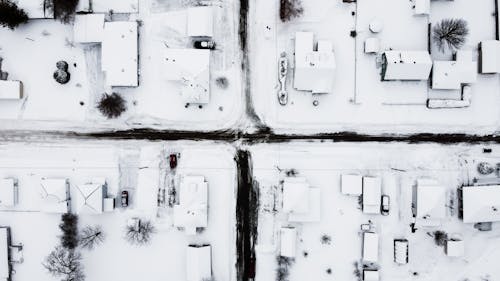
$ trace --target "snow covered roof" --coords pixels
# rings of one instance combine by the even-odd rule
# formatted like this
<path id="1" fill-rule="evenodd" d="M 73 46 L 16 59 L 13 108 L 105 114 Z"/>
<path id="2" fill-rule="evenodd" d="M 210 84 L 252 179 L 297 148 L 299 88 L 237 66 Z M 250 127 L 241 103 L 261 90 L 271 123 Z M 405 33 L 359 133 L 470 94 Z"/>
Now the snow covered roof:
<path id="1" fill-rule="evenodd" d="M 371 232 L 364 232 L 363 235 L 363 261 L 372 262 L 377 262 L 378 260 L 378 247 L 379 239 L 378 234 Z"/>
<path id="2" fill-rule="evenodd" d="M 194 281 L 211 280 L 212 275 L 211 266 L 211 245 L 196 246 L 198 245 L 190 245 L 187 247 L 186 264 L 187 281 Z"/>
<path id="3" fill-rule="evenodd" d="M 429 15 L 430 11 L 430 0 L 416 0 L 414 6 L 415 14 L 418 15 Z"/>
<path id="4" fill-rule="evenodd" d="M 76 185 L 76 190 L 74 199 L 76 203 L 76 212 L 79 214 L 101 214 L 103 211 L 103 202 L 105 195 L 105 191 L 104 187 L 102 183 L 88 183 L 81 185 Z"/>
<path id="5" fill-rule="evenodd" d="M 446 215 L 446 188 L 438 184 L 435 180 L 429 179 L 418 179 L 417 182 L 416 205 L 416 217 L 419 222 L 424 224 L 428 224 L 439 223 L 439 220 L 444 219 Z"/>
<path id="6" fill-rule="evenodd" d="M 309 200 L 307 200 L 309 191 L 309 185 L 305 178 L 299 177 L 289 177 L 285 179 L 283 185 L 283 211 L 287 213 L 307 213 L 309 210 Z"/>
<path id="7" fill-rule="evenodd" d="M 39 19 L 54 18 L 53 14 L 50 9 L 47 9 L 45 5 L 45 0 L 18 0 L 14 2 L 17 2 L 18 7 L 24 10 L 28 16 L 29 19 Z"/>
<path id="8" fill-rule="evenodd" d="M 307 199 L 309 207 L 307 213 L 290 213 L 288 220 L 291 222 L 316 222 L 320 221 L 321 215 L 321 193 L 319 188 L 309 188 L 308 190 Z M 305 202 L 306 200 L 303 198 Z"/>
<path id="9" fill-rule="evenodd" d="M 211 6 L 200 6 L 198 7 L 191 7 L 187 9 L 187 30 L 188 36 L 196 36 L 213 37 L 213 10 Z"/>
<path id="10" fill-rule="evenodd" d="M 310 91 L 313 93 L 331 93 L 333 89 L 333 82 L 335 74 L 336 64 L 332 43 L 329 41 L 318 41 L 318 46 L 316 52 L 314 49 L 314 41 L 312 32 L 296 32 L 295 47 L 295 63 L 294 86 L 297 90 Z"/>
<path id="11" fill-rule="evenodd" d="M 378 270 L 370 270 L 364 269 L 363 272 L 363 281 L 379 281 L 379 274 Z"/>
<path id="12" fill-rule="evenodd" d="M 463 223 L 492 222 L 500 221 L 500 185 L 492 185 L 490 186 L 466 186 L 462 188 L 462 196 L 463 218 Z"/>
<path id="13" fill-rule="evenodd" d="M 428 80 L 432 67 L 432 61 L 430 55 L 427 51 L 385 51 L 384 56 L 386 61 L 385 70 L 383 74 L 383 80 Z"/>
<path id="14" fill-rule="evenodd" d="M 447 240 L 446 245 L 446 252 L 447 256 L 452 257 L 460 257 L 464 256 L 465 252 L 465 244 L 463 240 Z"/>
<path id="15" fill-rule="evenodd" d="M 378 177 L 363 177 L 363 212 L 370 214 L 379 214 L 381 205 L 381 179 Z"/>
<path id="16" fill-rule="evenodd" d="M 203 176 L 182 176 L 179 187 L 179 205 L 174 205 L 174 225 L 178 227 L 183 227 L 188 234 L 196 234 L 196 228 L 201 227 L 206 227 L 208 219 L 208 186 Z"/>
<path id="17" fill-rule="evenodd" d="M 106 81 L 106 85 L 111 86 L 115 86 L 134 87 L 138 86 L 138 27 L 136 21 L 124 21 L 122 22 L 106 22 L 104 25 L 104 39 L 102 43 L 102 69 L 105 73 Z"/>
<path id="18" fill-rule="evenodd" d="M 105 14 L 75 14 L 74 26 L 73 31 L 74 41 L 80 43 L 95 43 L 103 41 L 104 31 L 104 26 Z"/>
<path id="19" fill-rule="evenodd" d="M 363 184 L 362 180 L 362 176 L 360 175 L 343 174 L 342 176 L 341 174 L 341 190 L 342 194 L 358 196 L 362 194 L 362 188 Z"/>
<path id="20" fill-rule="evenodd" d="M 9 245 L 9 229 L 6 227 L 0 227 L 0 280 L 10 280 L 10 268 L 9 249 L 8 251 Z"/>
<path id="21" fill-rule="evenodd" d="M 68 197 L 69 188 L 67 179 L 57 178 L 43 178 L 40 185 L 41 189 L 41 196 L 43 201 L 41 208 L 43 212 L 52 213 L 64 213 L 68 212 L 68 203 L 69 195 Z"/>
<path id="22" fill-rule="evenodd" d="M 23 95 L 22 89 L 22 82 L 18 81 L 6 80 L 0 80 L 0 99 L 21 99 Z"/>
<path id="23" fill-rule="evenodd" d="M 15 182 L 15 180 L 11 178 L 0 179 L 0 206 L 9 207 L 10 207 L 14 206 L 17 202 L 17 188 Z"/>
<path id="24" fill-rule="evenodd" d="M 163 72 L 167 80 L 176 81 L 181 81 L 182 84 L 181 94 L 185 103 L 205 104 L 209 102 L 210 88 L 209 81 L 210 83 L 210 51 L 202 49 L 180 49 L 166 48 L 164 56 L 164 70 Z"/>
<path id="25" fill-rule="evenodd" d="M 488 40 L 480 42 L 480 73 L 500 73 L 500 41 L 496 40 Z"/>
<path id="26" fill-rule="evenodd" d="M 108 13 L 111 11 L 116 14 L 117 13 L 139 13 L 139 0 L 118 0 L 120 1 L 112 0 L 91 0 L 93 13 Z"/>
<path id="27" fill-rule="evenodd" d="M 280 230 L 280 255 L 284 257 L 294 258 L 296 255 L 296 248 L 297 232 L 295 228 L 291 227 L 282 227 Z"/>
<path id="28" fill-rule="evenodd" d="M 463 84 L 475 83 L 477 79 L 477 66 L 476 62 L 472 61 L 472 51 L 457 51 L 457 61 L 434 61 L 432 75 L 432 89 L 460 90 Z"/>

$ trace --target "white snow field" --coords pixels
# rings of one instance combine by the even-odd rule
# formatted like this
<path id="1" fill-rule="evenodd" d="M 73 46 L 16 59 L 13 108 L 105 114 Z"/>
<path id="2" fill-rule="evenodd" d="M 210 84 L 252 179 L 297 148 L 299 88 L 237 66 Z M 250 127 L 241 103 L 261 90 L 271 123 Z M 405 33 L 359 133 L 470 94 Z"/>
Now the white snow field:
<path id="1" fill-rule="evenodd" d="M 250 35 L 251 80 L 256 111 L 266 124 L 280 132 L 315 133 L 350 131 L 369 133 L 443 133 L 458 132 L 488 134 L 498 130 L 500 113 L 498 108 L 490 105 L 500 102 L 499 92 L 500 80 L 498 75 L 478 75 L 477 82 L 472 84 L 472 104 L 465 108 L 429 109 L 426 104 L 428 98 L 443 99 L 460 99 L 459 91 L 441 91 L 429 89 L 428 81 L 381 81 L 381 54 L 386 50 L 428 51 L 428 25 L 436 23 L 444 18 L 463 18 L 468 22 L 470 33 L 462 50 L 472 50 L 474 61 L 478 61 L 478 42 L 496 38 L 495 1 L 484 1 L 478 2 L 465 0 L 445 1 L 431 1 L 430 16 L 415 15 L 414 9 L 415 1 L 385 0 L 360 0 L 350 3 L 323 0 L 303 1 L 303 16 L 284 23 L 279 19 L 279 1 L 258 0 L 252 5 L 251 14 L 252 23 Z M 293 87 L 295 31 L 313 31 L 316 40 L 328 40 L 332 42 L 337 66 L 332 93 L 313 95 L 309 92 L 297 91 Z M 283 51 L 287 54 L 289 66 L 287 78 L 288 104 L 282 107 L 278 102 L 278 60 Z M 366 38 L 378 38 L 381 49 L 375 54 L 367 54 L 363 51 Z M 440 54 L 432 41 L 432 59 L 451 60 L 451 52 Z M 370 32 L 369 25 L 373 22 L 381 23 L 382 29 L 379 33 Z M 355 37 L 351 37 L 351 31 L 356 31 Z"/>
<path id="2" fill-rule="evenodd" d="M 430 144 L 413 145 L 390 143 L 335 143 L 299 143 L 259 145 L 250 148 L 253 157 L 254 175 L 260 186 L 259 233 L 256 249 L 257 261 L 257 275 L 255 280 L 277 280 L 277 258 L 280 246 L 279 228 L 283 226 L 291 226 L 297 229 L 296 257 L 289 268 L 287 281 L 306 280 L 363 280 L 354 270 L 361 270 L 362 250 L 361 224 L 372 222 L 372 230 L 379 234 L 378 263 L 370 265 L 379 270 L 380 280 L 498 280 L 500 272 L 495 264 L 500 256 L 499 224 L 494 222 L 492 232 L 481 232 L 473 228 L 473 224 L 465 224 L 457 217 L 457 187 L 471 183 L 477 175 L 475 163 L 489 159 L 498 159 L 498 146 L 492 146 L 493 154 L 482 154 L 482 146 L 469 146 L 465 145 L 445 146 Z M 319 188 L 321 193 L 321 217 L 319 222 L 289 222 L 286 215 L 281 210 L 281 184 L 293 168 L 295 177 L 304 177 L 312 187 Z M 433 179 L 446 188 L 446 216 L 436 227 L 417 227 L 416 233 L 412 233 L 410 225 L 414 220 L 412 216 L 412 187 L 418 179 Z M 358 197 L 341 194 L 340 177 L 346 174 L 357 174 L 363 176 L 381 177 L 383 194 L 390 196 L 390 211 L 388 216 L 366 214 L 362 212 Z M 440 229 L 450 236 L 459 235 L 465 243 L 465 255 L 461 257 L 448 257 L 442 246 L 436 246 L 432 234 Z M 397 265 L 393 260 L 393 240 L 403 238 L 409 240 L 409 264 Z M 327 243 L 321 242 L 324 234 L 332 240 Z M 269 212 L 271 204 L 276 208 Z"/>
<path id="3" fill-rule="evenodd" d="M 3 208 L 0 212 L 0 225 L 11 227 L 13 244 L 23 243 L 24 262 L 14 265 L 13 280 L 58 280 L 47 273 L 41 263 L 59 241 L 60 214 L 41 213 L 38 208 L 40 178 L 68 178 L 71 192 L 76 192 L 74 185 L 84 183 L 95 177 L 105 178 L 108 185 L 108 196 L 113 197 L 118 195 L 125 185 L 130 189 L 130 208 L 120 208 L 118 199 L 114 212 L 99 214 L 79 215 L 79 228 L 89 225 L 101 225 L 105 235 L 105 242 L 91 251 L 81 249 L 86 280 L 135 280 L 139 279 L 156 280 L 186 280 L 186 253 L 188 244 L 210 244 L 212 249 L 212 273 L 215 280 L 235 280 L 235 177 L 234 152 L 231 147 L 217 144 L 175 143 L 115 143 L 93 142 L 86 143 L 66 142 L 62 143 L 1 143 L 0 148 L 0 176 L 17 178 L 19 187 L 19 205 L 9 209 Z M 161 210 L 157 206 L 157 190 L 163 184 L 166 173 L 171 173 L 163 157 L 171 152 L 180 152 L 175 175 L 202 175 L 208 183 L 208 227 L 199 233 L 190 236 L 172 226 L 172 215 L 168 208 Z M 123 238 L 127 220 L 134 217 L 152 220 L 156 230 L 149 245 L 143 246 L 131 245 Z M 137 186 L 128 186 L 134 180 Z"/>

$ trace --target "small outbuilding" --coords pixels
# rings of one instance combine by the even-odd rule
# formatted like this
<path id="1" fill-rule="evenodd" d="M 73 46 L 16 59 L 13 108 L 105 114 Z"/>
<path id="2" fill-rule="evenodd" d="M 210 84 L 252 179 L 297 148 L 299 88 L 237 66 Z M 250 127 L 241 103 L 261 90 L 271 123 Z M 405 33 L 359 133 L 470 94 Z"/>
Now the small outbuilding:
<path id="1" fill-rule="evenodd" d="M 40 185 L 40 193 L 42 201 L 41 210 L 47 213 L 67 213 L 69 210 L 69 183 L 67 179 L 63 178 L 42 178 Z"/>
<path id="2" fill-rule="evenodd" d="M 380 214 L 381 204 L 381 195 L 382 183 L 380 177 L 363 177 L 363 188 L 362 205 L 362 209 L 364 213 L 371 214 Z"/>
<path id="3" fill-rule="evenodd" d="M 200 6 L 198 7 L 191 7 L 187 9 L 187 30 L 188 36 L 197 37 L 213 37 L 213 14 L 214 14 L 212 6 Z"/>
<path id="4" fill-rule="evenodd" d="M 23 98 L 23 85 L 21 81 L 7 80 L 0 80 L 0 99 L 5 100 L 18 100 Z"/>
<path id="5" fill-rule="evenodd" d="M 211 245 L 190 245 L 187 247 L 186 264 L 186 271 L 187 281 L 197 281 L 212 280 L 211 257 Z"/>
<path id="6" fill-rule="evenodd" d="M 291 258 L 295 258 L 296 254 L 297 232 L 295 228 L 293 227 L 282 227 L 280 230 L 280 256 L 285 257 Z"/>
<path id="7" fill-rule="evenodd" d="M 347 195 L 361 196 L 363 189 L 363 179 L 361 175 L 348 174 L 345 174 L 341 175 L 341 190 L 342 194 Z"/>
<path id="8" fill-rule="evenodd" d="M 380 280 L 379 271 L 375 269 L 363 269 L 363 281 L 378 281 Z"/>
<path id="9" fill-rule="evenodd" d="M 335 75 L 336 65 L 335 55 L 333 51 L 333 46 L 331 41 L 321 40 L 318 41 L 316 50 L 314 50 L 314 37 L 312 32 L 297 32 L 295 38 L 295 67 L 294 80 L 293 84 L 295 89 L 302 91 L 309 91 L 315 94 L 331 93 L 333 91 L 333 87 Z"/>
<path id="10" fill-rule="evenodd" d="M 500 40 L 487 40 L 479 42 L 479 72 L 483 74 L 493 74 L 500 73 Z"/>
<path id="11" fill-rule="evenodd" d="M 364 232 L 363 235 L 363 247 L 362 258 L 364 262 L 378 263 L 379 247 L 379 237 L 377 233 L 371 232 Z"/>
<path id="12" fill-rule="evenodd" d="M 3 207 L 14 207 L 18 202 L 18 189 L 17 180 L 16 180 L 12 178 L 5 178 L 0 180 L 0 206 Z"/>
<path id="13" fill-rule="evenodd" d="M 208 219 L 208 185 L 203 176 L 183 176 L 180 181 L 179 188 L 179 204 L 174 206 L 174 226 L 184 228 L 185 232 L 190 235 L 196 234 L 196 229 L 207 227 Z"/>
<path id="14" fill-rule="evenodd" d="M 455 239 L 451 239 L 446 241 L 445 250 L 447 256 L 452 257 L 463 257 L 465 253 L 465 245 L 463 240 Z"/>
<path id="15" fill-rule="evenodd" d="M 432 61 L 430 55 L 427 51 L 398 51 L 393 50 L 387 51 L 382 55 L 382 81 L 399 80 L 428 80 L 432 69 Z"/>

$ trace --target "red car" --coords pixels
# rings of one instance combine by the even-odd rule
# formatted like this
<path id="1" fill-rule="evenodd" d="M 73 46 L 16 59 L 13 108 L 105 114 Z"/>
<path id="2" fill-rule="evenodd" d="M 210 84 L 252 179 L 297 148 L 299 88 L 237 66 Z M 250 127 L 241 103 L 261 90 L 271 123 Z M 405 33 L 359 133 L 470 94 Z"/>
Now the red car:
<path id="1" fill-rule="evenodd" d="M 121 206 L 124 207 L 128 207 L 129 201 L 129 195 L 128 191 L 125 191 L 125 190 L 121 192 Z"/>
<path id="2" fill-rule="evenodd" d="M 169 159 L 169 164 L 171 169 L 175 169 L 177 166 L 177 154 L 170 154 Z"/>

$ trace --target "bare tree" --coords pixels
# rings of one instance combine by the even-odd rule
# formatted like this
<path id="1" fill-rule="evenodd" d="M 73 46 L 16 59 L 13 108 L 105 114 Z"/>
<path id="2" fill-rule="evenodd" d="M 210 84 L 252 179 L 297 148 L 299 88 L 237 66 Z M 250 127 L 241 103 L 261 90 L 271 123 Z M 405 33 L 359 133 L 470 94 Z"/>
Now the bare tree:
<path id="1" fill-rule="evenodd" d="M 112 93 L 111 95 L 104 93 L 106 94 L 103 94 L 99 102 L 97 107 L 101 113 L 109 119 L 118 117 L 127 109 L 125 100 L 118 94 L 116 93 Z"/>
<path id="2" fill-rule="evenodd" d="M 13 30 L 21 24 L 28 22 L 28 16 L 24 10 L 19 8 L 16 3 L 9 1 L 0 1 L 0 26 L 7 27 Z"/>
<path id="3" fill-rule="evenodd" d="M 57 246 L 45 259 L 45 260 L 42 264 L 53 276 L 58 277 L 62 277 L 61 281 L 82 281 L 86 278 L 83 272 L 83 267 L 81 262 L 82 258 L 80 253 L 68 249 L 61 246 Z"/>
<path id="4" fill-rule="evenodd" d="M 45 0 L 45 7 L 49 10 L 53 12 L 55 18 L 60 20 L 61 22 L 65 23 L 69 23 L 73 21 L 76 10 L 79 0 Z"/>
<path id="5" fill-rule="evenodd" d="M 95 225 L 97 226 L 87 226 L 83 228 L 79 236 L 79 245 L 83 248 L 90 250 L 94 249 L 97 246 L 103 243 L 105 238 L 105 235 L 100 225 Z"/>
<path id="6" fill-rule="evenodd" d="M 280 18 L 282 22 L 286 22 L 299 17 L 303 14 L 303 9 L 302 4 L 300 0 L 280 0 Z"/>
<path id="7" fill-rule="evenodd" d="M 445 19 L 435 25 L 433 29 L 433 39 L 440 51 L 443 51 L 447 48 L 453 51 L 461 48 L 465 44 L 467 35 L 469 34 L 468 22 L 463 19 Z"/>
<path id="8" fill-rule="evenodd" d="M 144 245 L 149 243 L 151 239 L 152 234 L 156 232 L 155 228 L 151 221 L 147 220 L 140 220 L 137 226 L 131 225 L 127 225 L 126 229 L 125 238 L 129 243 L 136 245 Z"/>

